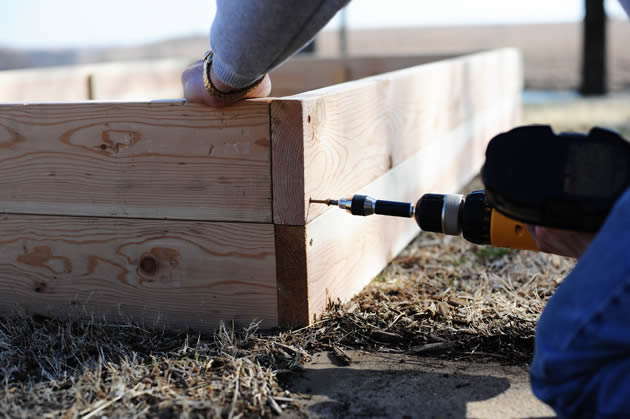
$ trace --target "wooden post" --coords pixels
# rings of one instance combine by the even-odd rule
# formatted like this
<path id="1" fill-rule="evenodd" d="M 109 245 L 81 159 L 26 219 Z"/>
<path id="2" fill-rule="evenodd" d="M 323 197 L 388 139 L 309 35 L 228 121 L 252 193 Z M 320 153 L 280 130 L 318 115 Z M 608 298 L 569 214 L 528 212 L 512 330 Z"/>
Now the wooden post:
<path id="1" fill-rule="evenodd" d="M 338 36 L 339 42 L 339 55 L 344 58 L 348 56 L 349 49 L 348 42 L 348 5 L 340 11 L 340 24 Z"/>
<path id="2" fill-rule="evenodd" d="M 604 7 L 604 0 L 585 0 L 585 13 L 583 29 L 583 44 L 582 79 L 580 90 L 581 95 L 602 95 L 607 93 L 606 54 L 606 15 Z"/>
<path id="3" fill-rule="evenodd" d="M 94 90 L 94 78 L 93 74 L 89 74 L 86 77 L 87 100 L 94 100 L 96 99 Z"/>

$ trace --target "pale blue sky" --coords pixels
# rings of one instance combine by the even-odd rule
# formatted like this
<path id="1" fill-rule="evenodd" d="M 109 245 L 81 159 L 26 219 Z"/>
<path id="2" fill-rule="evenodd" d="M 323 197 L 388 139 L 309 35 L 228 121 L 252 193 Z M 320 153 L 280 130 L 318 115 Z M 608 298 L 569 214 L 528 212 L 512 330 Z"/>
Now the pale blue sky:
<path id="1" fill-rule="evenodd" d="M 146 0 L 0 0 L 0 46 L 35 48 L 56 48 L 86 46 L 103 46 L 137 44 L 193 34 L 207 34 L 215 9 L 214 0 L 180 0 L 176 1 Z M 582 0 L 386 0 L 353 0 L 348 11 L 350 28 L 422 25 L 545 22 L 574 21 L 582 16 Z M 607 7 L 611 15 L 621 17 L 625 15 L 615 0 L 608 0 Z M 334 20 L 330 27 L 336 27 Z"/>

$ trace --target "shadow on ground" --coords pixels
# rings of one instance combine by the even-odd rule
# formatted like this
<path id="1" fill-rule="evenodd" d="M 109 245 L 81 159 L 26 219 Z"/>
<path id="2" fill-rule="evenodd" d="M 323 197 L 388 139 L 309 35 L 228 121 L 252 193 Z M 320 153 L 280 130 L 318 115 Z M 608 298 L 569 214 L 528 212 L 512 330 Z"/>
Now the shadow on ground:
<path id="1" fill-rule="evenodd" d="M 326 397 L 330 400 L 317 402 L 308 408 L 313 411 L 327 416 L 346 417 L 354 416 L 359 417 L 373 416 L 390 417 L 415 417 L 419 414 L 430 416 L 465 417 L 467 402 L 485 400 L 497 396 L 509 388 L 509 381 L 505 378 L 459 374 L 424 372 L 342 369 L 308 370 L 300 384 L 293 390 Z"/>
<path id="2" fill-rule="evenodd" d="M 503 366 L 497 363 L 479 364 L 431 359 L 398 354 L 379 354 L 351 351 L 352 364 L 345 367 L 339 366 L 334 357 L 325 353 L 318 354 L 299 376 L 294 377 L 288 388 L 301 397 L 298 403 L 305 417 L 346 418 L 418 418 L 513 417 L 553 417 L 553 412 L 546 406 L 536 400 L 529 389 L 527 378 L 527 369 L 522 366 Z"/>

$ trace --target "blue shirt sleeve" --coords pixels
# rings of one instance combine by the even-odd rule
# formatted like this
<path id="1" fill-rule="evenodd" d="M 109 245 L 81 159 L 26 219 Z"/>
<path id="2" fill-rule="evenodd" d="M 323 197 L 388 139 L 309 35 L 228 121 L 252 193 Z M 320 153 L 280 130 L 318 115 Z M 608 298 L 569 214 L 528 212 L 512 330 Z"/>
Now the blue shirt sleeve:
<path id="1" fill-rule="evenodd" d="M 532 387 L 535 395 L 548 404 L 562 417 L 628 417 L 630 413 L 630 188 L 617 202 L 599 233 L 571 273 L 560 285 L 546 306 L 537 326 L 535 354 L 530 373 Z"/>
<path id="2" fill-rule="evenodd" d="M 217 12 L 211 28 L 210 42 L 214 53 L 213 68 L 219 80 L 232 87 L 239 88 L 249 85 L 281 64 L 308 43 L 349 0 L 275 0 L 271 1 L 255 0 L 217 0 Z"/>

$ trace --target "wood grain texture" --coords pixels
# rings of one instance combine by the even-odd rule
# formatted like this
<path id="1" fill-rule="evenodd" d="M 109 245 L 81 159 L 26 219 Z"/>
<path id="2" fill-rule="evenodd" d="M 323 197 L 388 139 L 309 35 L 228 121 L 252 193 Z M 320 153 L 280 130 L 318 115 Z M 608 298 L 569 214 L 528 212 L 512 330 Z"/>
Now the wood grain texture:
<path id="1" fill-rule="evenodd" d="M 271 107 L 272 121 L 272 155 L 286 155 L 303 146 L 303 168 L 299 160 L 273 159 L 274 193 L 274 222 L 279 224 L 304 225 L 323 213 L 325 208 L 308 206 L 309 199 L 337 198 L 350 195 L 422 149 L 427 147 L 478 113 L 493 107 L 498 103 L 511 103 L 519 98 L 522 86 L 521 62 L 519 54 L 514 50 L 507 49 L 487 52 L 436 62 L 305 93 L 288 98 L 275 100 Z M 289 108 L 296 112 L 301 108 L 302 116 L 301 131 L 293 119 L 285 117 L 281 112 Z M 282 178 L 281 189 L 277 187 L 276 177 Z M 287 102 L 301 102 L 291 106 Z"/>
<path id="2" fill-rule="evenodd" d="M 445 60 L 280 99 L 246 101 L 230 108 L 216 109 L 175 101 L 166 102 L 0 105 L 0 311 L 24 310 L 42 314 L 96 315 L 111 318 L 133 318 L 151 326 L 212 328 L 222 319 L 245 323 L 253 318 L 264 319 L 263 326 L 307 324 L 325 308 L 328 298 L 347 300 L 373 277 L 418 233 L 412 220 L 377 217 L 352 217 L 341 211 L 308 204 L 310 198 L 335 198 L 363 191 L 382 199 L 415 200 L 424 192 L 455 192 L 479 169 L 486 143 L 494 134 L 517 123 L 521 85 L 520 56 L 513 50 L 502 50 Z M 352 60 L 322 69 L 319 81 L 363 76 L 391 69 L 392 61 L 374 59 L 355 68 Z M 98 78 L 93 86 L 98 98 Z"/>
<path id="3" fill-rule="evenodd" d="M 299 225 L 303 224 L 302 219 L 299 215 L 303 212 L 303 205 L 305 187 L 304 180 L 304 143 L 303 139 L 305 134 L 303 121 L 304 113 L 302 101 L 279 101 L 273 100 L 270 106 L 272 141 L 272 160 L 273 210 L 275 224 L 286 224 Z"/>
<path id="4" fill-rule="evenodd" d="M 78 101 L 90 99 L 103 100 L 132 100 L 143 101 L 168 98 L 183 98 L 183 91 L 180 79 L 182 73 L 192 61 L 172 58 L 163 60 L 135 61 L 105 63 L 58 67 L 4 71 L 0 71 L 0 102 L 45 102 Z M 88 93 L 88 77 L 92 82 L 92 98 Z"/>
<path id="5" fill-rule="evenodd" d="M 406 68 L 451 57 L 453 55 L 408 55 L 402 56 L 393 55 L 389 56 L 361 56 L 342 58 L 297 57 L 290 60 L 270 74 L 273 86 L 271 94 L 275 97 L 289 96 L 349 81 Z"/>
<path id="6" fill-rule="evenodd" d="M 333 58 L 313 58 L 297 57 L 291 59 L 275 70 L 270 75 L 272 86 L 271 96 L 276 97 L 288 96 L 344 82 L 348 80 L 346 67 L 342 60 Z"/>
<path id="7" fill-rule="evenodd" d="M 285 327 L 304 326 L 309 323 L 308 308 L 308 293 L 306 247 L 306 235 L 304 226 L 295 226 L 275 225 L 275 240 L 278 299 L 278 316 L 279 324 Z"/>
<path id="8" fill-rule="evenodd" d="M 165 220 L 106 219 L 83 217 L 62 217 L 3 215 L 0 219 L 0 309 L 4 314 L 16 311 L 58 316 L 102 317 L 112 320 L 132 319 L 150 327 L 209 329 L 218 325 L 220 320 L 237 322 L 245 326 L 253 319 L 263 320 L 263 326 L 269 327 L 277 325 L 277 295 L 275 273 L 274 227 L 268 224 L 238 223 L 182 222 Z"/>
<path id="9" fill-rule="evenodd" d="M 329 300 L 347 301 L 358 292 L 388 264 L 420 231 L 413 219 L 380 216 L 362 217 L 353 216 L 337 209 L 332 209 L 306 225 L 308 289 L 308 318 L 312 319 L 324 310 Z M 483 163 L 486 145 L 491 137 L 516 125 L 520 118 L 520 101 L 514 100 L 491 109 L 460 125 L 449 133 L 436 138 L 435 142 L 417 153 L 365 187 L 352 192 L 365 194 L 382 199 L 415 202 L 423 193 L 455 193 L 477 173 Z"/>
<path id="10" fill-rule="evenodd" d="M 92 98 L 98 100 L 125 100 L 144 101 L 158 99 L 183 97 L 183 89 L 180 81 L 181 73 L 191 64 L 192 60 L 180 59 L 161 59 L 104 63 L 59 67 L 5 71 L 0 72 L 0 102 L 44 102 L 76 101 L 91 99 L 88 95 L 87 79 L 92 78 L 93 94 Z M 273 90 L 272 95 L 278 97 L 292 95 L 344 82 L 433 61 L 445 57 L 424 55 L 410 56 L 401 56 L 373 57 L 369 56 L 351 57 L 343 59 L 335 58 L 327 58 L 297 57 L 290 60 L 272 73 Z"/>
<path id="11" fill-rule="evenodd" d="M 86 100 L 88 96 L 87 74 L 72 67 L 59 67 L 47 69 L 0 71 L 0 102 L 53 101 L 77 101 Z"/>
<path id="12" fill-rule="evenodd" d="M 227 108 L 217 109 L 181 101 L 137 103 L 79 103 L 23 105 L 0 105 L 0 212 L 38 214 L 131 217 L 260 222 L 272 222 L 269 104 L 267 100 L 253 100 Z"/>
<path id="13" fill-rule="evenodd" d="M 392 55 L 348 57 L 345 61 L 347 69 L 347 81 L 351 81 L 382 74 L 394 71 L 457 57 L 457 54 L 424 54 L 422 55 Z"/>

